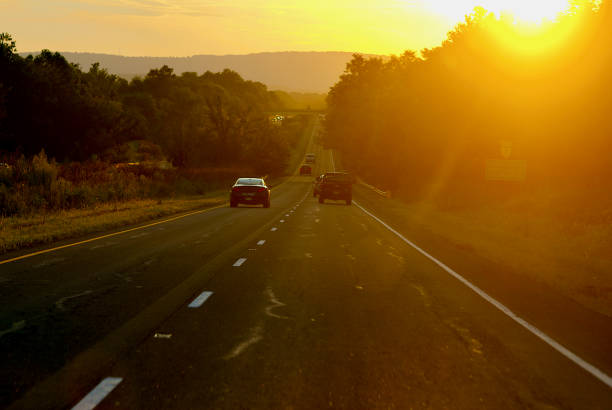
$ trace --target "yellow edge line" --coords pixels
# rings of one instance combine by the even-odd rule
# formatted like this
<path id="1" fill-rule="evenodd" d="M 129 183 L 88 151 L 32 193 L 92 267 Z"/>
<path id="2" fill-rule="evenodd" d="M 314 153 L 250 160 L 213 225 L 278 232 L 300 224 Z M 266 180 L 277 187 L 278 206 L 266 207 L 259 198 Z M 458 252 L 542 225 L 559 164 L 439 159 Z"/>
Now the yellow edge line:
<path id="1" fill-rule="evenodd" d="M 79 245 L 122 234 L 169 222 L 193 215 L 207 212 L 227 206 L 226 202 L 225 204 L 185 214 L 164 220 L 133 228 L 93 238 L 57 247 L 39 251 L 13 258 L 0 261 L 0 265 L 39 255 L 55 251 L 62 249 Z"/>

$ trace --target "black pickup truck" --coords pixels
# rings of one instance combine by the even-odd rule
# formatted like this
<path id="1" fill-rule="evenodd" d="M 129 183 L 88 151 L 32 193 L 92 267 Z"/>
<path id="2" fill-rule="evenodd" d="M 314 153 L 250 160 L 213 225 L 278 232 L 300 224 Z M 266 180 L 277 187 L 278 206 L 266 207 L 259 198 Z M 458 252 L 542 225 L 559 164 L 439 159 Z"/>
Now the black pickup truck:
<path id="1" fill-rule="evenodd" d="M 324 203 L 325 199 L 336 200 L 345 200 L 347 205 L 351 205 L 352 201 L 352 178 L 347 172 L 330 172 L 321 176 L 315 185 L 315 197 L 318 193 L 319 199 L 319 203 Z"/>

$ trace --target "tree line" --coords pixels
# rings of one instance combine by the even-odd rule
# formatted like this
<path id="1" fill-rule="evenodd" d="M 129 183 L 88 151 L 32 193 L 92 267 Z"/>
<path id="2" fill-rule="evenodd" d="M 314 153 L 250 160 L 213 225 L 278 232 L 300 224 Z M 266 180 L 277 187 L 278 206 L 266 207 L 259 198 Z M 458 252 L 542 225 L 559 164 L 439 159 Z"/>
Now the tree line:
<path id="1" fill-rule="evenodd" d="M 380 187 L 419 197 L 432 192 L 473 189 L 480 194 L 489 187 L 484 177 L 485 160 L 489 158 L 500 158 L 500 143 L 510 142 L 511 158 L 526 159 L 528 166 L 527 182 L 533 187 L 564 185 L 583 186 L 593 190 L 612 185 L 612 168 L 609 161 L 612 143 L 612 8 L 609 1 L 598 2 L 582 0 L 573 2 L 570 11 L 540 26 L 526 26 L 508 16 L 497 16 L 479 7 L 451 32 L 441 46 L 416 52 L 409 51 L 389 59 L 354 57 L 328 95 L 325 143 L 342 152 L 345 165 Z"/>
<path id="2" fill-rule="evenodd" d="M 9 34 L 0 34 L 0 152 L 22 154 L 28 157 L 45 150 L 47 155 L 61 162 L 89 160 L 93 157 L 114 160 L 118 147 L 131 141 L 145 140 L 159 147 L 167 159 L 177 167 L 230 166 L 237 164 L 251 166 L 261 173 L 282 172 L 288 157 L 288 141 L 281 128 L 269 123 L 267 111 L 283 109 L 283 103 L 277 94 L 268 90 L 264 84 L 245 80 L 233 71 L 176 74 L 167 66 L 152 70 L 143 78 L 135 78 L 129 81 L 109 73 L 96 63 L 84 72 L 79 66 L 69 63 L 60 53 L 44 50 L 35 57 L 22 57 L 17 54 L 15 43 Z"/>
<path id="3" fill-rule="evenodd" d="M 232 71 L 175 74 L 172 68 L 165 66 L 152 70 L 144 77 L 127 81 L 94 64 L 86 71 L 68 61 L 60 54 L 45 50 L 36 56 L 20 57 L 11 35 L 0 33 L 0 216 L 28 215 L 36 212 L 88 207 L 99 203 L 124 201 L 135 199 L 198 195 L 229 186 L 238 176 L 282 175 L 288 165 L 291 147 L 296 145 L 309 123 L 309 116 L 296 115 L 274 123 L 270 120 L 271 112 L 283 109 L 290 100 L 288 95 L 269 91 L 262 83 L 247 81 Z"/>

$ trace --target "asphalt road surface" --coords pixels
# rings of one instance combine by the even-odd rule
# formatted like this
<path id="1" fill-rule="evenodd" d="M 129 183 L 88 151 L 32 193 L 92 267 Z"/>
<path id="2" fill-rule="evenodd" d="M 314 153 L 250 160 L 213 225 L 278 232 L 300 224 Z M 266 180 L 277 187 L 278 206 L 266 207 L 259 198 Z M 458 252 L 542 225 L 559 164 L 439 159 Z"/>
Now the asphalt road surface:
<path id="1" fill-rule="evenodd" d="M 612 321 L 551 293 L 540 285 L 509 280 L 491 281 L 487 273 L 496 268 L 424 234 L 419 244 L 487 294 L 483 296 L 403 240 L 413 234 L 385 208 L 385 199 L 356 186 L 353 207 L 339 201 L 320 204 L 312 196 L 312 178 L 295 176 L 273 190 L 271 209 L 225 206 L 115 236 L 0 265 L 1 406 L 15 408 L 120 408 L 124 409 L 271 408 L 307 409 L 318 408 L 370 409 L 375 408 L 492 409 L 537 408 L 612 409 Z M 317 146 L 309 147 L 318 154 L 316 172 L 335 169 L 331 153 Z M 534 330 L 569 350 L 571 358 L 535 334 Z M 516 313 L 514 318 L 486 299 L 489 295 Z M 530 330 L 516 321 L 517 316 L 534 327 Z"/>

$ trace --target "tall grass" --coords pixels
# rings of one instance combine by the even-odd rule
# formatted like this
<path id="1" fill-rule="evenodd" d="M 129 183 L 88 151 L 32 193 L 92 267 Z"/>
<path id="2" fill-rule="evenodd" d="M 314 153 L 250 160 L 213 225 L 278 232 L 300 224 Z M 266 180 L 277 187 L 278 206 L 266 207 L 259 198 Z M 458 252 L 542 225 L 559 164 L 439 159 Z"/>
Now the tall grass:
<path id="1" fill-rule="evenodd" d="M 200 195 L 229 185 L 237 176 L 250 174 L 250 170 L 234 168 L 161 169 L 152 164 L 123 164 L 119 166 L 98 160 L 76 163 L 59 164 L 47 158 L 44 150 L 30 159 L 22 157 L 14 159 L 9 158 L 0 168 L 0 215 L 4 217 L 30 215 L 35 213 L 87 208 L 97 204 L 118 203 L 130 200 L 171 198 L 183 196 Z"/>

